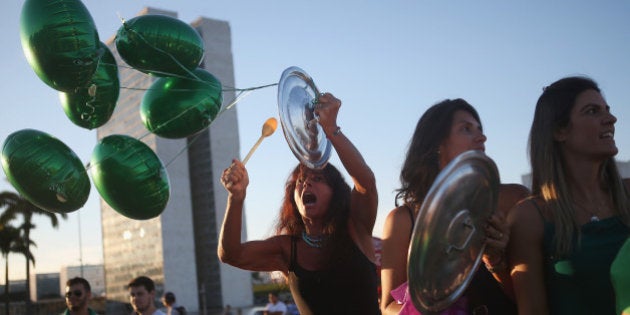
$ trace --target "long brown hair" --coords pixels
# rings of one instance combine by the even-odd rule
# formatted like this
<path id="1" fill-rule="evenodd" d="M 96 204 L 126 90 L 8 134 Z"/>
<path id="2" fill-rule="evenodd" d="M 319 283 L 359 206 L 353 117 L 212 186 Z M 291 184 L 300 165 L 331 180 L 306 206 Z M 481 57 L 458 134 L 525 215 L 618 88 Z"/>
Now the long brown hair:
<path id="1" fill-rule="evenodd" d="M 329 163 L 321 170 L 312 170 L 302 164 L 296 166 L 289 176 L 285 185 L 285 192 L 276 228 L 276 235 L 286 234 L 287 235 L 299 236 L 304 230 L 304 222 L 300 214 L 294 199 L 294 193 L 298 179 L 310 173 L 321 173 L 332 190 L 332 194 L 329 207 L 325 219 L 324 228 L 323 233 L 328 235 L 332 238 L 336 238 L 340 232 L 346 233 L 350 208 L 350 199 L 351 191 L 349 186 L 344 179 L 342 175 L 335 167 Z"/>
<path id="2" fill-rule="evenodd" d="M 598 86 L 592 79 L 584 77 L 566 77 L 555 82 L 545 88 L 537 103 L 534 117 L 529 136 L 529 155 L 532 168 L 532 194 L 544 200 L 546 205 L 550 210 L 555 227 L 555 250 L 557 255 L 563 256 L 571 252 L 573 238 L 576 234 L 579 237 L 580 230 L 575 219 L 575 213 L 566 172 L 565 162 L 559 142 L 554 139 L 555 132 L 570 125 L 570 115 L 579 94 L 587 90 L 601 91 Z M 630 221 L 629 197 L 617 168 L 614 158 L 611 156 L 601 164 L 599 171 L 600 184 L 611 193 L 616 211 L 627 226 Z"/>
<path id="3" fill-rule="evenodd" d="M 461 110 L 468 112 L 481 124 L 477 111 L 466 101 L 458 98 L 453 100 L 447 99 L 435 104 L 426 111 L 419 120 L 412 137 L 400 175 L 401 188 L 397 189 L 396 200 L 396 206 L 399 200 L 417 210 L 423 201 L 440 171 L 439 158 L 439 147 L 449 135 L 453 122 L 453 118 L 456 111 Z"/>

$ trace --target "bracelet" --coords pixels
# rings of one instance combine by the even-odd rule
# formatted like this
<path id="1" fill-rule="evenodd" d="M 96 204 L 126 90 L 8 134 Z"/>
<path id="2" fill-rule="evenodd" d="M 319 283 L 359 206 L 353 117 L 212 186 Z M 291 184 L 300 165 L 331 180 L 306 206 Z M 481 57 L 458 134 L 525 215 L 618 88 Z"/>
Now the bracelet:
<path id="1" fill-rule="evenodd" d="M 341 134 L 341 128 L 338 126 L 337 126 L 334 132 L 333 132 L 331 137 L 327 137 L 329 138 L 337 136 Z"/>

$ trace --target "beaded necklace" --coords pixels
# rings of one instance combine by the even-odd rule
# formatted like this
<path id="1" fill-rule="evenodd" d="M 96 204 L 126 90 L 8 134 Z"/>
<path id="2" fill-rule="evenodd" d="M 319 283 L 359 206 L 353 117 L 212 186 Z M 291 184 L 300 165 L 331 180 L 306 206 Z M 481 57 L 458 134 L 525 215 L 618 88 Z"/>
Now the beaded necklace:
<path id="1" fill-rule="evenodd" d="M 302 238 L 307 245 L 314 248 L 322 248 L 325 244 L 329 236 L 323 235 L 315 237 L 308 235 L 304 230 L 302 233 Z"/>

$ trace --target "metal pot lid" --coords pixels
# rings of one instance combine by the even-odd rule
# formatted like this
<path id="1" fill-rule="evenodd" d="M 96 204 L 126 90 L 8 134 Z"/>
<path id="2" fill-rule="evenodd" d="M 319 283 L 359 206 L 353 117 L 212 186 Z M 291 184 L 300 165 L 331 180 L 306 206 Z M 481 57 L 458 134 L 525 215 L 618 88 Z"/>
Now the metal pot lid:
<path id="1" fill-rule="evenodd" d="M 320 169 L 324 167 L 330 158 L 331 150 L 331 144 L 320 126 L 314 113 L 314 107 L 317 102 L 319 92 L 311 77 L 298 67 L 290 67 L 283 71 L 278 87 L 278 104 L 282 129 L 291 150 L 301 163 L 312 169 Z"/>
<path id="2" fill-rule="evenodd" d="M 466 151 L 454 159 L 440 172 L 429 191 L 419 212 L 415 224 L 409 249 L 408 260 L 408 279 L 410 296 L 417 310 L 424 314 L 436 313 L 446 309 L 463 294 L 479 265 L 485 246 L 485 227 L 487 220 L 497 208 L 499 183 L 498 171 L 494 162 L 481 151 Z"/>

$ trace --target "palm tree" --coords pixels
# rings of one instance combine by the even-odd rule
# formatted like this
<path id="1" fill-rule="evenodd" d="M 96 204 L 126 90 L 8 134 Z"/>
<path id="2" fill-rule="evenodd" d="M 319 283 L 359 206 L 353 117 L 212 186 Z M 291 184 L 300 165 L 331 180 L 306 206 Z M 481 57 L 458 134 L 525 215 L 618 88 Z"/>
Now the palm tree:
<path id="1" fill-rule="evenodd" d="M 12 192 L 6 191 L 0 193 L 0 207 L 5 207 L 4 212 L 0 216 L 0 224 L 5 224 L 19 216 L 23 217 L 22 224 L 18 227 L 22 232 L 25 246 L 27 246 L 27 250 L 23 254 L 26 259 L 26 290 L 27 294 L 26 303 L 26 312 L 30 312 L 31 301 L 29 293 L 30 291 L 30 267 L 31 263 L 36 264 L 33 256 L 29 257 L 30 251 L 30 247 L 33 243 L 30 239 L 30 231 L 36 227 L 32 222 L 33 215 L 42 215 L 49 218 L 53 227 L 57 229 L 59 222 L 56 213 L 50 212 L 42 209 L 36 206 L 29 201 L 18 194 Z M 66 219 L 67 215 L 64 213 L 60 213 L 61 218 Z"/>
<path id="2" fill-rule="evenodd" d="M 5 314 L 9 314 L 10 298 L 9 293 L 9 256 L 10 252 L 23 254 L 26 258 L 34 263 L 34 258 L 30 250 L 30 245 L 36 245 L 31 240 L 29 245 L 27 245 L 26 241 L 21 234 L 19 229 L 9 225 L 0 225 L 0 252 L 5 260 L 5 288 L 4 292 L 5 300 Z"/>

